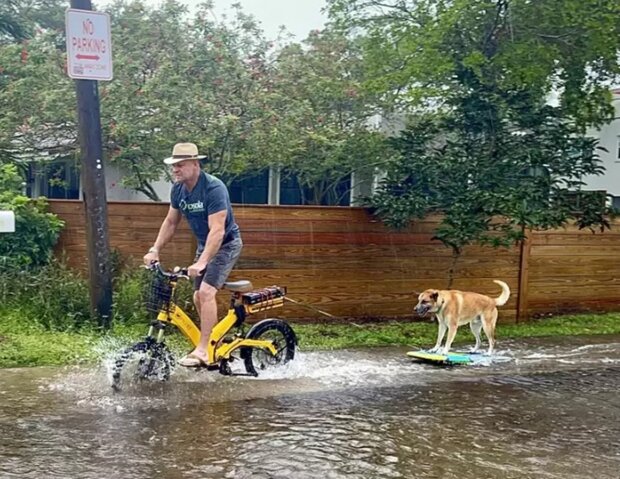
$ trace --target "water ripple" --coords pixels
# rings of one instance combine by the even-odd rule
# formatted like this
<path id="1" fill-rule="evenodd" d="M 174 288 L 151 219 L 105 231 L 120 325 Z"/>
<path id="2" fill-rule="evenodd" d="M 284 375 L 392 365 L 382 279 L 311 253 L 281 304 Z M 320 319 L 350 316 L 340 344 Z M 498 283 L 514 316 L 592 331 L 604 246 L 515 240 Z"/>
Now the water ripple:
<path id="1" fill-rule="evenodd" d="M 616 340 L 597 343 L 546 343 L 542 340 L 528 344 L 506 343 L 498 354 L 511 360 L 482 366 L 441 369 L 411 362 L 404 355 L 405 349 L 393 348 L 322 353 L 300 353 L 294 363 L 261 378 L 224 377 L 217 374 L 177 369 L 168 384 L 135 384 L 118 394 L 111 393 L 105 366 L 92 369 L 82 368 L 5 370 L 0 383 L 0 430 L 0 478 L 80 477 L 85 479 L 162 477 L 167 478 L 436 478 L 579 479 L 596 475 L 597 479 L 615 479 L 620 468 L 620 343 Z"/>

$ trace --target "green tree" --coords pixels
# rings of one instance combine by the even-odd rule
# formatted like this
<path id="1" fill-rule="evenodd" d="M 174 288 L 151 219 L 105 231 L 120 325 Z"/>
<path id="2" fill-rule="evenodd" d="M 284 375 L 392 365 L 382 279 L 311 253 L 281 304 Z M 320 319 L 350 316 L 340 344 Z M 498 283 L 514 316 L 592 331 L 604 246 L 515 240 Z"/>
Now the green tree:
<path id="1" fill-rule="evenodd" d="M 463 0 L 454 2 L 364 1 L 343 2 L 336 0 L 330 2 L 334 19 L 347 29 L 363 27 L 368 68 L 377 74 L 370 87 L 384 92 L 389 108 L 408 106 L 416 118 L 396 144 L 402 155 L 388 167 L 386 179 L 372 203 L 385 221 L 398 227 L 437 209 L 445 214 L 435 236 L 452 248 L 456 261 L 464 246 L 473 243 L 505 245 L 524 236 L 528 228 L 548 228 L 558 226 L 575 217 L 581 227 L 606 227 L 604 203 L 599 196 L 580 191 L 583 176 L 602 173 L 594 141 L 584 136 L 585 126 L 605 122 L 611 111 L 608 83 L 619 72 L 618 63 L 620 12 L 617 2 Z M 559 99 L 556 107 L 549 105 L 546 98 L 555 91 Z"/>
<path id="2" fill-rule="evenodd" d="M 0 5 L 0 38 L 4 41 L 13 41 L 26 38 L 26 31 L 18 15 L 16 1 L 12 0 L 7 0 L 6 2 Z"/>
<path id="3" fill-rule="evenodd" d="M 9 210 L 15 213 L 15 232 L 0 235 L 0 271 L 27 266 L 39 266 L 47 263 L 52 255 L 52 251 L 64 222 L 54 215 L 47 212 L 45 199 L 31 200 L 21 194 L 22 181 L 15 165 L 0 165 L 0 210 Z"/>
<path id="4" fill-rule="evenodd" d="M 614 0 L 465 0 L 449 1 L 420 0 L 328 0 L 330 17 L 340 28 L 357 35 L 361 32 L 372 86 L 396 103 L 406 102 L 418 106 L 433 99 L 439 103 L 460 98 L 467 93 L 470 85 L 463 81 L 465 76 L 497 89 L 497 93 L 526 92 L 535 103 L 554 92 L 566 113 L 581 124 L 606 121 L 611 113 L 609 82 L 617 80 L 620 69 L 617 58 L 620 34 L 620 4 Z"/>
<path id="5" fill-rule="evenodd" d="M 49 121 L 42 115 L 50 111 L 49 104 L 57 101 L 58 97 L 56 93 L 60 90 L 60 96 L 66 96 L 66 89 L 56 88 L 54 80 L 60 76 L 64 62 L 60 52 L 53 51 L 57 48 L 64 48 L 64 37 L 59 36 L 64 24 L 64 2 L 60 0 L 7 0 L 0 4 L 0 161 L 11 161 L 18 162 L 26 157 L 19 150 L 29 150 L 36 156 L 41 153 L 33 148 L 29 141 L 29 132 L 36 136 L 42 132 L 32 132 L 30 126 Z M 45 138 L 49 135 L 44 131 L 41 143 L 46 143 Z"/>
<path id="6" fill-rule="evenodd" d="M 282 147 L 273 161 L 285 171 L 295 175 L 302 191 L 302 201 L 306 204 L 322 204 L 328 196 L 337 200 L 336 187 L 341 180 L 355 172 L 358 178 L 370 178 L 384 155 L 386 147 L 385 137 L 371 126 L 371 121 L 376 114 L 377 99 L 375 94 L 364 88 L 364 76 L 363 61 L 359 45 L 333 30 L 313 31 L 302 45 L 292 44 L 281 51 L 277 59 L 274 92 L 272 96 L 274 116 L 268 120 L 273 124 L 266 129 Z"/>
<path id="7" fill-rule="evenodd" d="M 117 2 L 112 7 L 116 79 L 101 90 L 106 141 L 114 162 L 131 173 L 125 180 L 127 185 L 157 199 L 149 183 L 165 174 L 161 159 L 169 154 L 172 144 L 178 141 L 194 141 L 209 158 L 210 170 L 218 174 L 229 174 L 247 170 L 255 161 L 254 146 L 256 126 L 267 113 L 268 79 L 262 69 L 271 48 L 254 21 L 239 10 L 229 24 L 213 22 L 207 3 L 190 20 L 184 7 L 175 1 L 169 1 L 155 9 L 146 7 L 142 2 Z"/>
<path id="8" fill-rule="evenodd" d="M 34 36 L 35 32 L 38 28 L 61 28 L 64 21 L 62 7 L 65 2 L 61 0 L 4 0 L 0 5 L 0 43 L 15 42 L 20 42 Z"/>
<path id="9" fill-rule="evenodd" d="M 162 175 L 161 157 L 167 155 L 173 141 L 192 138 L 210 159 L 209 169 L 228 178 L 252 174 L 265 168 L 273 167 L 295 173 L 303 193 L 310 192 L 303 202 L 319 204 L 334 193 L 338 181 L 356 171 L 372 168 L 372 163 L 377 161 L 383 137 L 369 130 L 368 120 L 373 113 L 371 99 L 361 88 L 361 60 L 359 53 L 347 39 L 332 32 L 313 33 L 304 46 L 293 44 L 276 51 L 254 22 L 238 8 L 233 19 L 226 25 L 213 22 L 207 3 L 192 20 L 186 20 L 184 9 L 175 2 L 167 2 L 159 9 L 149 9 L 139 2 L 128 4 L 119 1 L 112 9 L 113 17 L 123 19 L 115 23 L 114 34 L 123 47 L 117 78 L 104 91 L 104 107 L 114 112 L 106 130 L 114 161 L 133 173 L 124 181 L 134 188 L 147 193 L 148 183 Z"/>
<path id="10" fill-rule="evenodd" d="M 307 202 L 320 203 L 340 179 L 377 160 L 383 139 L 365 126 L 372 112 L 372 99 L 363 89 L 360 50 L 345 38 L 329 32 L 313 34 L 305 46 L 289 45 L 277 50 L 264 36 L 254 20 L 238 8 L 226 23 L 214 21 L 207 2 L 192 15 L 177 0 L 168 0 L 154 8 L 139 0 L 118 0 L 107 8 L 111 16 L 115 79 L 99 83 L 104 145 L 107 158 L 125 172 L 123 183 L 155 200 L 159 199 L 150 184 L 167 173 L 161 159 L 169 154 L 172 143 L 193 140 L 209 156 L 209 170 L 229 178 L 271 167 L 297 172 L 303 189 L 314 192 Z M 58 158 L 77 158 L 76 114 L 74 84 L 66 75 L 63 30 L 39 24 L 26 44 L 10 43 L 0 45 L 0 146 L 3 158 L 26 165 L 31 161 L 46 162 Z"/>
<path id="11" fill-rule="evenodd" d="M 141 1 L 118 1 L 111 6 L 115 79 L 100 85 L 104 148 L 109 159 L 128 173 L 123 179 L 124 185 L 142 192 L 152 199 L 159 200 L 150 183 L 166 174 L 161 159 L 168 155 L 172 144 L 178 141 L 194 140 L 209 155 L 213 171 L 220 173 L 232 169 L 244 169 L 250 156 L 243 132 L 250 129 L 255 116 L 263 114 L 260 97 L 264 89 L 258 78 L 254 78 L 250 58 L 264 55 L 268 46 L 254 23 L 240 12 L 230 25 L 216 24 L 207 13 L 208 4 L 192 20 L 188 17 L 186 8 L 177 1 L 170 0 L 155 8 L 149 8 Z M 59 157 L 75 157 L 78 149 L 74 85 L 67 77 L 64 56 L 64 34 L 60 29 L 42 28 L 25 44 L 0 46 L 0 81 L 3 87 L 0 91 L 0 107 L 2 111 L 0 141 L 4 148 L 4 157 L 16 162 L 47 161 Z"/>

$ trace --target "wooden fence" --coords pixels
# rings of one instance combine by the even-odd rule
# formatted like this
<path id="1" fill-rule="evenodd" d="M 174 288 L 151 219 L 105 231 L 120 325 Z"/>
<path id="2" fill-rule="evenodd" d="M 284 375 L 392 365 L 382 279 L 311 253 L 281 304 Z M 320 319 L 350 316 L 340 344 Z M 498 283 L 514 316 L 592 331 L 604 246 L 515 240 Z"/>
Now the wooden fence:
<path id="1" fill-rule="evenodd" d="M 452 261 L 450 250 L 431 238 L 438 218 L 416 222 L 404 231 L 392 232 L 363 208 L 263 206 L 237 206 L 233 208 L 245 242 L 242 255 L 230 279 L 251 279 L 257 288 L 274 284 L 287 286 L 290 298 L 307 303 L 342 318 L 410 318 L 415 301 L 414 292 L 429 288 L 445 288 Z M 506 249 L 473 246 L 466 248 L 455 268 L 453 288 L 474 291 L 495 296 L 501 292 L 492 279 L 501 279 L 511 287 L 511 299 L 500 311 L 500 322 L 513 322 L 542 314 L 578 311 L 620 310 L 620 221 L 614 221 L 611 231 L 594 234 L 571 227 L 547 232 L 533 232 L 523 246 Z M 137 263 L 152 244 L 168 208 L 168 203 L 109 202 L 108 209 L 111 247 L 128 260 Z M 87 271 L 83 203 L 76 201 L 51 200 L 51 210 L 66 222 L 57 249 L 57 254 L 65 254 L 70 266 Z M 188 265 L 194 257 L 195 241 L 185 221 L 162 257 L 165 266 Z M 316 312 L 290 304 L 277 315 L 299 319 L 319 319 Z M 225 305 L 225 295 L 220 294 L 221 306 Z"/>

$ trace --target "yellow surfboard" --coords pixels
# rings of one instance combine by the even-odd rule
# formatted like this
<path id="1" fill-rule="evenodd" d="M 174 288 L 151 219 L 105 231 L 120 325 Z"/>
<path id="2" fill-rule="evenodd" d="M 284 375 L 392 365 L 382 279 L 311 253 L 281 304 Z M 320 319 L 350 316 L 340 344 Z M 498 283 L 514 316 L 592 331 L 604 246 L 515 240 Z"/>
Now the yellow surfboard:
<path id="1" fill-rule="evenodd" d="M 412 351 L 405 353 L 411 358 L 431 363 L 447 365 L 456 364 L 467 364 L 472 362 L 471 357 L 467 354 L 463 354 L 453 353 L 445 354 L 431 353 L 423 350 L 421 351 Z"/>

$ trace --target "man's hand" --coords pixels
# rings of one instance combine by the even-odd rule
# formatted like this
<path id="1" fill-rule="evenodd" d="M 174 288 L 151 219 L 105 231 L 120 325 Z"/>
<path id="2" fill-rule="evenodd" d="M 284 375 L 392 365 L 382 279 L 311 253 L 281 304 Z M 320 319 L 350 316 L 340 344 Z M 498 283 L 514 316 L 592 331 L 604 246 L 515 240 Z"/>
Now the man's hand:
<path id="1" fill-rule="evenodd" d="M 151 248 L 143 258 L 143 261 L 146 266 L 149 266 L 155 262 L 159 262 L 159 253 L 155 248 Z"/>
<path id="2" fill-rule="evenodd" d="M 197 277 L 199 275 L 205 270 L 207 266 L 207 262 L 205 261 L 200 260 L 188 267 L 188 275 L 193 278 L 193 277 Z"/>

